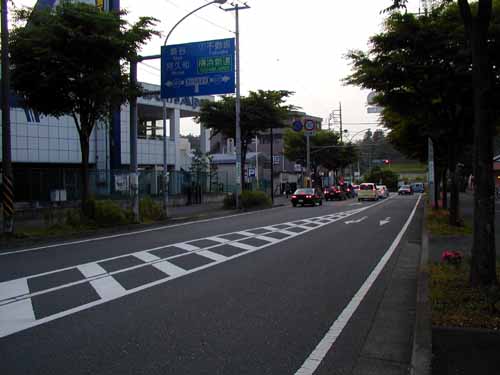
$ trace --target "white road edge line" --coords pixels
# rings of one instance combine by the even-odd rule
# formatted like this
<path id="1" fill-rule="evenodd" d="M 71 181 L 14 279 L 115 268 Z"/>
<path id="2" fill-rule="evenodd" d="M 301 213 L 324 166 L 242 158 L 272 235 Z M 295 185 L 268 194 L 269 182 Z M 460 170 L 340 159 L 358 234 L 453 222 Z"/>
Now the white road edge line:
<path id="1" fill-rule="evenodd" d="M 384 255 L 349 303 L 331 326 L 329 330 L 315 348 L 299 369 L 295 373 L 295 375 L 312 375 L 317 369 L 330 349 L 331 349 L 335 342 L 366 295 L 379 275 L 382 271 L 398 246 L 414 216 L 421 199 L 420 195 L 409 217 L 391 245 Z"/>

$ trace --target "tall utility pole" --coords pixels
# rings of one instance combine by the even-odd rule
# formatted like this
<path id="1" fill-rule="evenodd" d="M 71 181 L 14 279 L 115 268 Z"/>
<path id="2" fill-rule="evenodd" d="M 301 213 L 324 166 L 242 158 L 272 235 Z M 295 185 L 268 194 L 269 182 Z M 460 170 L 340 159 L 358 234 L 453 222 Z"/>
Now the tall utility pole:
<path id="1" fill-rule="evenodd" d="M 138 122 L 138 117 L 137 98 L 134 94 L 130 101 L 130 179 L 130 185 L 132 197 L 132 210 L 135 222 L 140 222 L 139 211 L 139 184 L 138 171 L 137 148 Z M 133 88 L 137 83 L 137 60 L 130 61 L 130 83 Z"/>
<path id="2" fill-rule="evenodd" d="M 274 203 L 274 149 L 273 145 L 274 141 L 273 136 L 273 127 L 271 124 L 270 133 L 270 146 L 271 162 L 271 166 L 270 170 L 271 174 L 270 178 L 271 182 L 271 201 L 273 205 Z"/>
<path id="3" fill-rule="evenodd" d="M 240 70 L 240 49 L 239 16 L 239 10 L 249 9 L 250 8 L 247 4 L 241 6 L 237 3 L 232 3 L 233 8 L 222 8 L 226 11 L 235 11 L 235 22 L 236 56 L 235 61 L 236 59 L 236 96 L 235 111 L 236 119 L 235 130 L 236 164 L 236 206 L 238 208 L 240 207 L 239 196 L 241 192 L 244 181 L 243 172 L 241 169 L 241 139 L 240 116 L 240 105 L 241 98 L 240 83 L 241 79 Z"/>
<path id="4" fill-rule="evenodd" d="M 3 223 L 3 232 L 9 234 L 13 233 L 14 209 L 14 199 L 13 178 L 11 160 L 11 143 L 10 120 L 10 106 L 9 102 L 10 94 L 10 78 L 9 45 L 8 15 L 7 0 L 1 0 L 1 47 L 2 100 L 1 106 L 2 112 L 2 187 Z"/>
<path id="5" fill-rule="evenodd" d="M 330 114 L 329 113 L 328 124 L 328 130 L 331 130 L 332 125 L 334 125 L 338 122 L 340 129 L 340 140 L 342 144 L 343 138 L 343 128 L 342 113 L 342 109 L 341 102 L 339 102 L 339 108 L 335 110 L 332 110 Z"/>

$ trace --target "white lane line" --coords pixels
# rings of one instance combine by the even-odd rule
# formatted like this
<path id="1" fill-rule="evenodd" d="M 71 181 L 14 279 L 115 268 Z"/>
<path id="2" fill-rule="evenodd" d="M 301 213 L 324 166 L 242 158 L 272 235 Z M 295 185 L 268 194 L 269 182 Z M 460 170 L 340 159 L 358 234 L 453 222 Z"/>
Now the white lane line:
<path id="1" fill-rule="evenodd" d="M 195 254 L 208 258 L 217 262 L 221 262 L 226 260 L 229 258 L 227 257 L 222 255 L 208 250 L 203 250 L 198 252 Z"/>
<path id="2" fill-rule="evenodd" d="M 279 239 L 274 238 L 265 236 L 266 235 L 259 235 L 254 238 L 268 242 L 275 243 L 275 242 L 279 242 Z"/>
<path id="3" fill-rule="evenodd" d="M 249 251 L 257 249 L 256 248 L 256 247 L 246 244 L 239 242 L 232 242 L 228 244 L 228 245 L 239 248 L 245 250 Z"/>
<path id="4" fill-rule="evenodd" d="M 22 295 L 29 294 L 29 288 L 27 282 L 27 278 L 21 278 L 17 279 L 8 281 L 0 283 L 0 301 L 2 301 L 17 297 Z"/>
<path id="5" fill-rule="evenodd" d="M 256 235 L 256 234 L 245 231 L 240 231 L 233 233 L 236 234 L 242 235 L 246 237 L 252 237 Z"/>
<path id="6" fill-rule="evenodd" d="M 102 267 L 96 263 L 89 263 L 85 264 L 79 265 L 77 267 L 80 272 L 84 275 L 86 279 L 95 277 L 96 276 L 105 274 L 108 272 Z"/>
<path id="7" fill-rule="evenodd" d="M 125 295 L 127 291 L 111 276 L 108 276 L 91 281 L 90 283 L 102 300 L 110 300 Z"/>
<path id="8" fill-rule="evenodd" d="M 162 259 L 146 251 L 140 251 L 142 252 L 133 253 L 132 255 L 137 258 L 147 263 L 153 262 L 157 260 Z"/>
<path id="9" fill-rule="evenodd" d="M 349 303 L 331 326 L 329 330 L 303 364 L 294 375 L 312 375 L 319 366 L 326 355 L 338 338 L 354 313 L 357 309 L 377 278 L 391 257 L 398 246 L 413 218 L 421 199 L 420 195 L 411 213 L 403 227 L 394 240 L 389 248 Z"/>
<path id="10" fill-rule="evenodd" d="M 30 298 L 12 303 L 4 306 L 0 306 L 0 338 L 24 329 L 36 321 L 32 304 Z"/>
<path id="11" fill-rule="evenodd" d="M 193 245 L 192 245 L 185 243 L 175 243 L 177 244 L 173 244 L 173 246 L 190 252 L 198 250 L 200 250 L 200 248 Z"/>
<path id="12" fill-rule="evenodd" d="M 216 242 L 223 244 L 229 242 L 230 242 L 230 240 L 222 238 L 215 236 L 211 236 L 213 237 L 208 237 L 205 239 Z"/>
<path id="13" fill-rule="evenodd" d="M 153 268 L 154 267 L 170 276 L 175 277 L 186 273 L 186 270 L 183 269 L 167 261 L 164 261 L 153 264 Z"/>

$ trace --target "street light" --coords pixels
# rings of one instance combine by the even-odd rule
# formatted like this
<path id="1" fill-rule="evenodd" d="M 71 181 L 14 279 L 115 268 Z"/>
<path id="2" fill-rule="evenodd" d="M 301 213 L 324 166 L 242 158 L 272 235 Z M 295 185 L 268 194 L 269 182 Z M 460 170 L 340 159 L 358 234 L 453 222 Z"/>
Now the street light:
<path id="1" fill-rule="evenodd" d="M 168 171 L 167 158 L 168 150 L 167 127 L 166 123 L 167 119 L 167 114 L 166 99 L 162 99 L 163 105 L 163 171 L 163 200 L 164 210 L 165 216 L 167 216 L 168 210 Z M 164 46 L 166 46 L 170 36 L 177 26 L 181 23 L 187 18 L 200 10 L 213 4 L 224 4 L 228 0 L 214 0 L 195 9 L 184 16 L 171 28 L 166 37 L 164 41 Z"/>

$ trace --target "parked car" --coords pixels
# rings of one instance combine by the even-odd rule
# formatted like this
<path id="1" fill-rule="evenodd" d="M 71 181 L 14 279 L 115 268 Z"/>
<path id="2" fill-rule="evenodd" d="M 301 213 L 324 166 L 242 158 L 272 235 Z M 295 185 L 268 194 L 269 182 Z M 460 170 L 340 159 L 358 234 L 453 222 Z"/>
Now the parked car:
<path id="1" fill-rule="evenodd" d="M 309 204 L 314 206 L 317 204 L 322 205 L 323 196 L 319 190 L 312 188 L 302 188 L 296 190 L 291 197 L 291 203 L 295 208 L 298 204 L 303 206 Z"/>
<path id="2" fill-rule="evenodd" d="M 377 189 L 379 196 L 379 198 L 383 198 L 382 199 L 390 197 L 389 196 L 389 191 L 386 185 L 377 185 Z"/>
<path id="3" fill-rule="evenodd" d="M 347 199 L 347 195 L 346 192 L 344 192 L 340 186 L 331 186 L 324 189 L 324 194 L 325 200 L 343 200 Z"/>
<path id="4" fill-rule="evenodd" d="M 398 190 L 398 195 L 412 195 L 413 193 L 413 191 L 410 185 L 402 185 Z"/>
<path id="5" fill-rule="evenodd" d="M 358 201 L 367 200 L 378 200 L 379 198 L 378 192 L 376 188 L 376 184 L 374 183 L 361 183 L 360 186 L 358 193 Z"/>
<path id="6" fill-rule="evenodd" d="M 424 193 L 425 189 L 423 183 L 413 183 L 412 182 L 411 187 L 414 193 Z"/>

